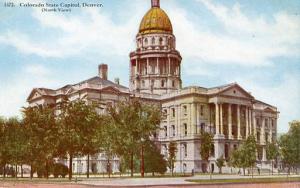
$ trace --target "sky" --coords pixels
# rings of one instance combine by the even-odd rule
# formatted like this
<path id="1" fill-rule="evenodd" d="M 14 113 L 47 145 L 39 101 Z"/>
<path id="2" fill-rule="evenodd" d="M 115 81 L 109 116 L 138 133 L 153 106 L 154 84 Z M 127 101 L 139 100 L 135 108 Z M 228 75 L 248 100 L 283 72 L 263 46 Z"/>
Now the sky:
<path id="1" fill-rule="evenodd" d="M 246 1 L 226 0 L 161 0 L 161 8 L 166 11 L 172 22 L 177 44 L 177 50 L 182 54 L 182 74 L 183 86 L 195 85 L 205 87 L 212 87 L 235 82 L 251 93 L 257 99 L 277 107 L 280 112 L 278 123 L 278 133 L 285 133 L 289 127 L 287 123 L 300 118 L 300 0 L 270 0 L 266 1 L 256 0 Z M 27 105 L 26 99 L 33 88 L 42 87 L 55 89 L 68 84 L 73 84 L 97 75 L 97 65 L 105 62 L 109 67 L 109 79 L 120 78 L 121 84 L 128 87 L 129 71 L 129 53 L 135 50 L 135 39 L 142 17 L 150 7 L 150 0 L 71 0 L 67 2 L 79 2 L 102 3 L 103 7 L 97 8 L 73 9 L 71 13 L 42 13 L 39 8 L 5 8 L 0 0 L 0 117 L 20 116 L 20 108 Z M 37 2 L 60 3 L 66 1 L 60 0 L 13 0 L 16 4 L 23 2 Z"/>

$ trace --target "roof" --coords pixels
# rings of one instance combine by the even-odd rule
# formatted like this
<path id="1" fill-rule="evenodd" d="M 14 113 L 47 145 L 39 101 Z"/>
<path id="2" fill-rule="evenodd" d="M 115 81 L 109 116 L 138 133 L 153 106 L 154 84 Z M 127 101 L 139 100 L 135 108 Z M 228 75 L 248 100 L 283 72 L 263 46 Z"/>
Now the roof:
<path id="1" fill-rule="evenodd" d="M 48 96 L 65 95 L 81 89 L 87 88 L 96 89 L 114 88 L 120 91 L 127 92 L 129 92 L 129 89 L 127 87 L 120 85 L 108 80 L 105 80 L 99 77 L 100 76 L 96 76 L 91 78 L 80 82 L 76 84 L 71 85 L 67 85 L 65 86 L 55 90 L 46 88 L 34 88 L 27 99 L 27 101 L 30 100 L 30 99 L 35 92 L 37 92 L 42 96 Z M 84 86 L 82 85 L 86 84 L 88 85 Z"/>
<path id="2" fill-rule="evenodd" d="M 159 33 L 173 33 L 173 28 L 170 20 L 168 16 L 165 12 L 165 11 L 158 7 L 152 7 L 145 15 L 142 20 L 140 24 L 139 32 L 140 34 Z"/>

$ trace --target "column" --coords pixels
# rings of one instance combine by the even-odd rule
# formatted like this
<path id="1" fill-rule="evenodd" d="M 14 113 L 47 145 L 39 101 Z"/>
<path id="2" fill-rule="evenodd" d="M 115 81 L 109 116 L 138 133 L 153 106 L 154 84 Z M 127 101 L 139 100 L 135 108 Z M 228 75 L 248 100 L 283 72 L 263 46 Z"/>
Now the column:
<path id="1" fill-rule="evenodd" d="M 272 118 L 270 118 L 269 121 L 269 128 L 270 126 L 269 135 L 269 143 L 272 143 Z"/>
<path id="2" fill-rule="evenodd" d="M 157 67 L 156 65 L 157 69 L 156 73 L 159 74 L 160 73 L 159 66 L 159 58 L 157 58 Z"/>
<path id="3" fill-rule="evenodd" d="M 178 133 L 180 129 L 181 131 L 180 132 L 182 132 L 181 117 L 181 105 L 178 105 L 176 109 L 177 111 L 177 119 L 176 117 L 177 121 L 176 120 L 177 128 Z M 181 136 L 179 135 L 182 133 L 178 134 L 178 136 Z"/>
<path id="4" fill-rule="evenodd" d="M 195 103 L 192 103 L 191 106 L 191 115 L 190 113 L 191 119 L 191 135 L 192 133 L 193 137 L 196 132 L 195 127 L 196 129 L 196 110 Z"/>
<path id="5" fill-rule="evenodd" d="M 147 58 L 147 63 L 146 67 L 147 65 L 146 71 L 146 75 L 151 72 L 148 70 L 150 70 L 149 65 L 149 58 Z"/>
<path id="6" fill-rule="evenodd" d="M 253 133 L 255 137 L 256 141 L 257 140 L 257 136 L 256 123 L 255 113 L 253 110 L 252 116 L 253 120 L 252 118 L 253 122 Z"/>
<path id="7" fill-rule="evenodd" d="M 215 108 L 216 106 L 215 113 L 215 123 L 216 135 L 219 135 L 220 134 L 219 123 L 219 107 L 218 103 L 215 103 Z"/>
<path id="8" fill-rule="evenodd" d="M 248 138 L 249 134 L 249 126 L 248 119 L 249 115 L 248 117 L 249 113 L 248 115 L 249 111 L 247 106 L 246 105 L 245 114 L 245 118 L 246 122 L 245 120 L 246 126 L 246 138 Z"/>
<path id="9" fill-rule="evenodd" d="M 199 107 L 200 109 L 200 104 L 197 103 L 196 106 L 196 133 L 197 135 L 200 131 L 201 130 L 197 130 L 199 129 L 200 121 L 200 112 Z"/>
<path id="10" fill-rule="evenodd" d="M 220 104 L 220 127 L 221 131 L 220 129 L 220 134 L 224 135 L 224 130 L 223 127 L 224 129 L 223 124 L 223 106 L 221 102 Z"/>
<path id="11" fill-rule="evenodd" d="M 228 138 L 231 139 L 232 139 L 232 115 L 231 104 L 228 104 Z"/>
<path id="12" fill-rule="evenodd" d="M 242 139 L 241 134 L 241 127 L 240 112 L 240 105 L 237 105 L 237 130 L 238 128 L 237 133 L 238 131 L 237 136 L 238 134 L 237 139 Z"/>
<path id="13" fill-rule="evenodd" d="M 261 143 L 264 144 L 265 144 L 265 119 L 266 118 L 262 117 L 261 132 Z"/>
<path id="14" fill-rule="evenodd" d="M 172 58 L 168 57 L 168 75 L 171 75 L 171 59 Z"/>
<path id="15" fill-rule="evenodd" d="M 249 133 L 250 135 L 253 134 L 252 121 L 252 110 L 253 109 L 249 108 Z"/>
<path id="16" fill-rule="evenodd" d="M 262 148 L 263 149 L 262 156 L 262 161 L 267 161 L 266 154 L 266 149 L 264 145 Z"/>

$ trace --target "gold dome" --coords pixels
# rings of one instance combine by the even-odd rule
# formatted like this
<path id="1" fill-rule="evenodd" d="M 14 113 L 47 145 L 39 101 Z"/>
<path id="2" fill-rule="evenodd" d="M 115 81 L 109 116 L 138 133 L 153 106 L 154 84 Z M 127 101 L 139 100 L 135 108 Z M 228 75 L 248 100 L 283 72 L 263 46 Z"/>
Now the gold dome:
<path id="1" fill-rule="evenodd" d="M 140 25 L 139 32 L 141 34 L 160 33 L 173 33 L 173 30 L 171 22 L 168 16 L 163 10 L 158 7 L 152 7 L 145 15 L 142 20 Z"/>

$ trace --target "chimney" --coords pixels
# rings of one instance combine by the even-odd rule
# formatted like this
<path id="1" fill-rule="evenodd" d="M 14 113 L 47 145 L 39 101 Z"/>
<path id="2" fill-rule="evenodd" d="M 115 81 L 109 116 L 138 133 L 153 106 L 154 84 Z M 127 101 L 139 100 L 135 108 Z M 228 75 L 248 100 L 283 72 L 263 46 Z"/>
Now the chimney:
<path id="1" fill-rule="evenodd" d="M 98 67 L 99 77 L 105 80 L 107 80 L 108 66 L 107 64 L 100 64 Z"/>
<path id="2" fill-rule="evenodd" d="M 115 78 L 115 84 L 116 84 L 120 85 L 120 79 L 119 78 Z"/>
<path id="3" fill-rule="evenodd" d="M 151 0 L 152 8 L 156 7 L 160 8 L 160 0 Z"/>

